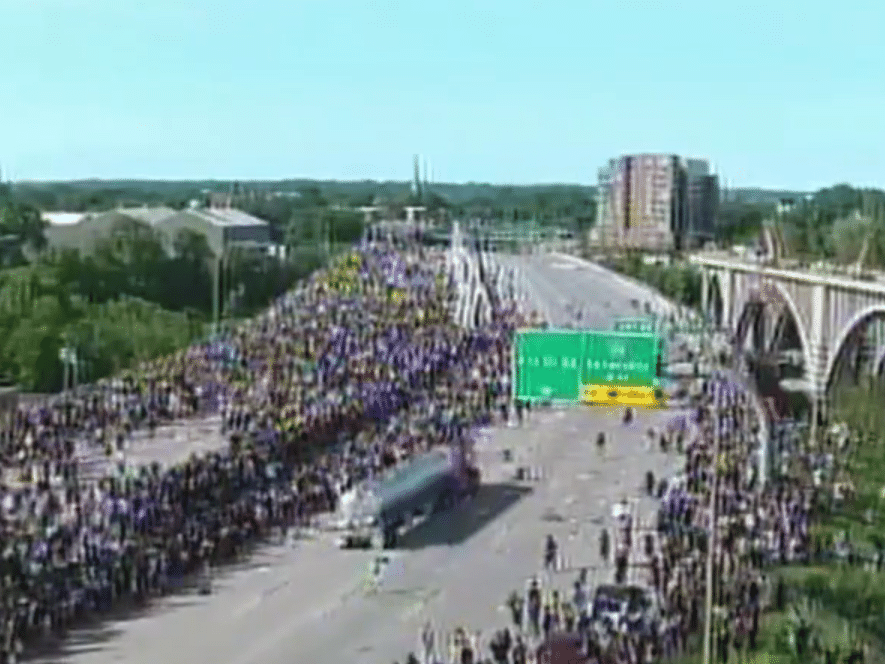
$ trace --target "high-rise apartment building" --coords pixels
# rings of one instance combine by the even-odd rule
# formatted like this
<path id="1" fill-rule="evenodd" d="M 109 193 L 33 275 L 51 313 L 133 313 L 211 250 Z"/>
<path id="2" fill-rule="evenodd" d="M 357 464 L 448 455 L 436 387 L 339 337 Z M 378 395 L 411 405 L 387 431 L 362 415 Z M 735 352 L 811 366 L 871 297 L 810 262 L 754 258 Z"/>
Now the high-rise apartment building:
<path id="1" fill-rule="evenodd" d="M 600 239 L 607 246 L 661 251 L 688 246 L 712 236 L 718 202 L 718 186 L 716 177 L 709 174 L 709 165 L 705 160 L 683 159 L 676 155 L 656 154 L 624 155 L 611 161 L 600 170 L 597 207 L 597 226 Z"/>

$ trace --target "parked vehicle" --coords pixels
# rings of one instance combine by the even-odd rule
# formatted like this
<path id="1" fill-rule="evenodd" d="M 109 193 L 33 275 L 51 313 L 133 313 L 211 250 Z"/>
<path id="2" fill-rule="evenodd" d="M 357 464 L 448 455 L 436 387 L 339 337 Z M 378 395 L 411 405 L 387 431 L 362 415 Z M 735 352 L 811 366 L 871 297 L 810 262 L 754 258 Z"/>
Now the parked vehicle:
<path id="1" fill-rule="evenodd" d="M 634 632 L 653 632 L 661 618 L 661 607 L 658 596 L 652 589 L 634 585 L 601 585 L 596 590 L 592 605 L 590 619 L 599 628 L 611 627 Z"/>
<path id="2" fill-rule="evenodd" d="M 474 461 L 472 446 L 465 444 L 449 447 L 441 447 L 416 456 L 378 480 L 358 488 L 341 503 L 345 529 L 339 541 L 340 548 L 394 548 L 401 531 L 409 528 L 419 519 L 429 518 L 435 513 L 449 508 L 466 497 L 474 496 L 480 484 L 480 473 Z"/>

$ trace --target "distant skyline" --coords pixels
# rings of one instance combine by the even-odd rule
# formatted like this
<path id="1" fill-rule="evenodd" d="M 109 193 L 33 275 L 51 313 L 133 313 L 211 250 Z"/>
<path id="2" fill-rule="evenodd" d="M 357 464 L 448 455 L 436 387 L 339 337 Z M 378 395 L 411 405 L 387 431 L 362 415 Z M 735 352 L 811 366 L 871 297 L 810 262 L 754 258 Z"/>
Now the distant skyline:
<path id="1" fill-rule="evenodd" d="M 253 3 L 242 0 L 155 0 L 145 5 L 104 0 L 6 0 L 0 3 L 0 62 L 4 63 L 4 82 L 0 89 L 0 169 L 12 180 L 133 179 L 266 179 L 411 180 L 414 153 L 430 164 L 433 181 L 504 184 L 595 184 L 597 169 L 610 157 L 633 152 L 664 152 L 708 159 L 727 186 L 809 191 L 840 183 L 885 188 L 885 75 L 885 53 L 879 33 L 885 22 L 885 4 L 862 0 L 838 5 L 783 0 L 728 3 L 621 0 L 528 2 L 522 0 L 433 3 L 396 0 L 305 0 Z"/>

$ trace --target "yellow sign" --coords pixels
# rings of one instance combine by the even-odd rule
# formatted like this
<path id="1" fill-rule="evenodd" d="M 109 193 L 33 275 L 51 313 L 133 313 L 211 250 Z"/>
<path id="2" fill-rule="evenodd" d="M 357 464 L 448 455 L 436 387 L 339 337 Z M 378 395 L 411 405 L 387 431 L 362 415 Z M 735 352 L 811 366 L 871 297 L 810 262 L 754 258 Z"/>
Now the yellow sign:
<path id="1" fill-rule="evenodd" d="M 634 387 L 603 385 L 584 385 L 582 390 L 583 400 L 587 403 L 614 405 L 658 407 L 666 404 L 666 396 L 662 391 L 652 387 Z"/>

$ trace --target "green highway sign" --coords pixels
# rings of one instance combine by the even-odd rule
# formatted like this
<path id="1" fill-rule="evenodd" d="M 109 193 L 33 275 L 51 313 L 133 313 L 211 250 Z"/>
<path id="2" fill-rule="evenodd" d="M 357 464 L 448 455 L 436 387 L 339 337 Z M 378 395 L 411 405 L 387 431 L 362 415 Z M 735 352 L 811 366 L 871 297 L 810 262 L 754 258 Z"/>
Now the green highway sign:
<path id="1" fill-rule="evenodd" d="M 514 343 L 513 376 L 512 381 L 515 399 L 526 401 L 534 400 L 551 401 L 580 401 L 584 386 L 591 385 L 651 387 L 658 385 L 659 359 L 664 346 L 659 335 L 639 332 L 619 332 L 588 330 L 583 331 L 565 330 L 533 330 L 518 330 Z"/>
<path id="2" fill-rule="evenodd" d="M 590 331 L 585 333 L 585 345 L 583 363 L 582 380 L 583 384 L 597 384 L 627 386 L 657 386 L 658 358 L 663 348 L 659 335 L 642 332 L 626 332 Z"/>
<path id="3" fill-rule="evenodd" d="M 678 333 L 684 333 L 688 334 L 695 333 L 700 333 L 704 331 L 707 326 L 703 320 L 693 320 L 683 323 L 674 325 L 674 331 Z"/>
<path id="4" fill-rule="evenodd" d="M 522 330 L 517 332 L 514 343 L 513 380 L 514 398 L 521 400 L 578 401 L 581 393 L 581 370 L 583 354 L 583 332 L 568 330 L 551 330 Z"/>
<path id="5" fill-rule="evenodd" d="M 614 321 L 614 331 L 619 332 L 627 332 L 653 334 L 657 331 L 657 322 L 651 318 L 619 318 Z"/>

